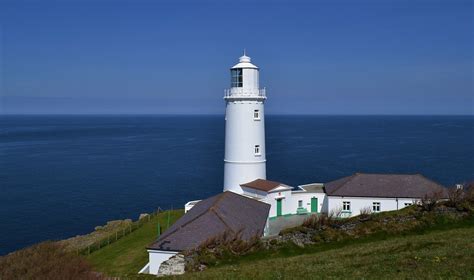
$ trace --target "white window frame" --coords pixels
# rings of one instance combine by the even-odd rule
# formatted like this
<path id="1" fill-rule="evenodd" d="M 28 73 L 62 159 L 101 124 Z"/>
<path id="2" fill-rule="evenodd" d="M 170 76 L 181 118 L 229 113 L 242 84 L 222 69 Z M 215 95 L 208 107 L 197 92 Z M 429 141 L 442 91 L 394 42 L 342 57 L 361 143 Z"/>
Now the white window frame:
<path id="1" fill-rule="evenodd" d="M 257 121 L 261 120 L 260 115 L 260 110 L 256 109 L 255 108 L 253 115 L 253 119 Z"/>
<path id="2" fill-rule="evenodd" d="M 351 202 L 349 201 L 343 201 L 343 206 L 342 211 L 346 212 L 350 212 L 351 210 Z"/>
<path id="3" fill-rule="evenodd" d="M 303 200 L 298 200 L 298 208 L 302 208 L 303 206 Z"/>
<path id="4" fill-rule="evenodd" d="M 260 145 L 255 145 L 254 148 L 254 155 L 257 156 L 261 156 L 261 152 Z"/>
<path id="5" fill-rule="evenodd" d="M 381 210 L 381 203 L 379 202 L 373 202 L 372 208 L 372 212 L 380 212 Z"/>

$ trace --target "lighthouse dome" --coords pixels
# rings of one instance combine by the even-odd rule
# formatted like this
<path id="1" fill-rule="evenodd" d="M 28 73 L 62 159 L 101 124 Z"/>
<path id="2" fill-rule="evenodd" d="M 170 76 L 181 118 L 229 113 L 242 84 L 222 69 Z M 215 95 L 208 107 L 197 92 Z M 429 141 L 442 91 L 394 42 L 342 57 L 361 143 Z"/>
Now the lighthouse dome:
<path id="1" fill-rule="evenodd" d="M 245 68 L 258 69 L 258 67 L 251 63 L 251 58 L 244 53 L 244 55 L 239 58 L 239 63 L 233 66 L 231 69 L 241 68 Z"/>

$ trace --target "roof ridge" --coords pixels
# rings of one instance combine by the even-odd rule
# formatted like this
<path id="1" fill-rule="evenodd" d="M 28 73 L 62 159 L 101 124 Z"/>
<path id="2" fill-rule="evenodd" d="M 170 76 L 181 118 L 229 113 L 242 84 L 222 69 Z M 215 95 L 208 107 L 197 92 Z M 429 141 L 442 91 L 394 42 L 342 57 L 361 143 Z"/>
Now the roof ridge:
<path id="1" fill-rule="evenodd" d="M 214 207 L 211 207 L 210 210 L 211 211 L 215 214 L 222 223 L 233 233 L 235 233 L 234 231 L 225 221 L 220 215 L 217 211 L 215 211 Z"/>
<path id="2" fill-rule="evenodd" d="M 350 176 L 344 178 L 349 178 L 349 179 L 333 190 L 332 193 L 336 192 L 338 190 L 348 183 L 349 182 L 353 180 L 354 178 L 355 177 L 361 174 L 362 173 L 355 173 Z"/>
<path id="3" fill-rule="evenodd" d="M 228 192 L 223 192 L 225 193 L 217 194 L 221 196 L 212 204 L 212 206 L 205 211 L 201 212 L 200 214 L 186 222 L 187 223 L 183 223 L 183 224 L 172 231 L 168 232 L 167 233 L 162 235 L 158 238 L 156 242 L 160 239 L 168 237 L 170 235 L 180 229 L 183 228 L 190 223 L 194 221 L 202 216 L 206 213 L 212 210 L 212 209 L 216 204 L 218 201 L 222 199 L 222 197 Z"/>

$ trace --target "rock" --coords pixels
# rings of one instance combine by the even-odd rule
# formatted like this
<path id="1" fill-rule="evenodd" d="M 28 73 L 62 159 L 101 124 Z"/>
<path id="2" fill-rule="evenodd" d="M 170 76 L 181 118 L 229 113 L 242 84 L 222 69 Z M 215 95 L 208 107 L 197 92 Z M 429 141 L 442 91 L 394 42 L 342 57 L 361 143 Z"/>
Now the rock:
<path id="1" fill-rule="evenodd" d="M 96 231 L 100 230 L 104 228 L 103 226 L 97 226 L 93 229 Z"/>
<path id="2" fill-rule="evenodd" d="M 184 255 L 180 254 L 177 254 L 161 264 L 157 275 L 159 277 L 161 276 L 178 275 L 184 274 L 185 270 L 185 262 Z"/>
<path id="3" fill-rule="evenodd" d="M 149 215 L 148 213 L 143 213 L 139 215 L 139 220 L 141 220 L 150 216 Z"/>

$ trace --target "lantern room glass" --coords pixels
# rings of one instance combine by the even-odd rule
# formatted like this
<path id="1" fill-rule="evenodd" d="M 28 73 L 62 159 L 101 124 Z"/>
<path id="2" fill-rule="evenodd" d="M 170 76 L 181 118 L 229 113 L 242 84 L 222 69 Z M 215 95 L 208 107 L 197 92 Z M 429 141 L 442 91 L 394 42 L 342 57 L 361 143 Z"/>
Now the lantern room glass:
<path id="1" fill-rule="evenodd" d="M 231 87 L 243 87 L 243 69 L 239 68 L 235 69 L 231 69 Z"/>

